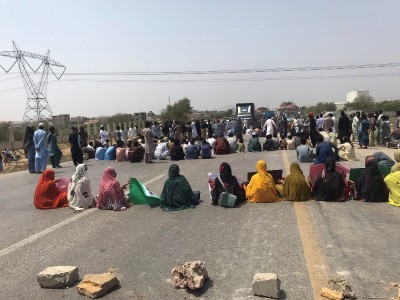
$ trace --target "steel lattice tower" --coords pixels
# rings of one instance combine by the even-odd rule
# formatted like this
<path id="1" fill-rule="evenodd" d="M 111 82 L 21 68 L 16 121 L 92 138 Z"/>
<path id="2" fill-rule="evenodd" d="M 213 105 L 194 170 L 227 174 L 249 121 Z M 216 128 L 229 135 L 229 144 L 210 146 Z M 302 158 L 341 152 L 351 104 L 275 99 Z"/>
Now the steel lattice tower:
<path id="1" fill-rule="evenodd" d="M 6 51 L 0 52 L 0 56 L 9 57 L 15 59 L 15 62 L 7 69 L 0 65 L 0 66 L 7 74 L 17 63 L 19 68 L 27 95 L 27 102 L 23 119 L 23 123 L 29 123 L 38 122 L 52 118 L 52 111 L 47 99 L 47 92 L 49 69 L 58 80 L 59 80 L 65 72 L 66 67 L 58 62 L 50 58 L 50 51 L 48 51 L 46 56 L 19 50 L 14 41 L 13 43 L 14 51 Z M 36 84 L 29 73 L 26 66 L 35 74 L 43 67 L 42 73 L 39 82 Z M 42 61 L 38 68 L 35 69 L 26 61 L 25 57 L 42 60 Z M 52 66 L 63 68 L 62 73 L 58 76 L 51 67 Z"/>

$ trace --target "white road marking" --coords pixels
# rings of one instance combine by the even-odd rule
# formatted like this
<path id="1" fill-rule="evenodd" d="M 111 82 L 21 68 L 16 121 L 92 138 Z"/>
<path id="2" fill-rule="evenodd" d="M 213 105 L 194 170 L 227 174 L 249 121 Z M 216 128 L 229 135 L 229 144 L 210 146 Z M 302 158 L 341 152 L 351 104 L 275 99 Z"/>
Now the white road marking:
<path id="1" fill-rule="evenodd" d="M 50 227 L 28 237 L 20 241 L 0 250 L 0 258 L 12 252 L 21 248 L 30 243 L 35 241 L 44 236 L 64 226 L 73 222 L 98 210 L 99 209 L 93 208 L 77 213 L 73 216 L 65 220 Z M 162 175 L 157 176 L 148 181 L 142 184 L 147 185 L 160 179 L 166 175 L 162 174 Z"/>

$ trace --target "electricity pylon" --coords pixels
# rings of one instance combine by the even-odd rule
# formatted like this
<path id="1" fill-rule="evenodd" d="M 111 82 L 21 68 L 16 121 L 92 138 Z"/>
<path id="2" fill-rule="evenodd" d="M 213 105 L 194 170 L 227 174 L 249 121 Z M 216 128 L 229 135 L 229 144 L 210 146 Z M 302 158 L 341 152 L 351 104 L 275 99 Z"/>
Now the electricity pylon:
<path id="1" fill-rule="evenodd" d="M 24 51 L 20 51 L 13 40 L 13 45 L 14 51 L 6 51 L 0 52 L 0 56 L 9 57 L 15 59 L 15 62 L 7 69 L 0 65 L 0 66 L 7 74 L 17 63 L 19 68 L 27 95 L 27 102 L 23 119 L 23 123 L 31 123 L 51 119 L 52 115 L 52 111 L 47 99 L 47 92 L 49 69 L 58 80 L 59 80 L 65 72 L 66 67 L 60 63 L 50 58 L 50 51 L 47 51 L 47 55 L 42 55 Z M 26 67 L 27 66 L 35 74 L 43 67 L 42 73 L 39 82 L 36 84 L 33 80 Z M 35 69 L 26 61 L 25 57 L 42 60 L 41 64 Z M 52 66 L 63 68 L 62 74 L 57 75 L 51 67 Z"/>

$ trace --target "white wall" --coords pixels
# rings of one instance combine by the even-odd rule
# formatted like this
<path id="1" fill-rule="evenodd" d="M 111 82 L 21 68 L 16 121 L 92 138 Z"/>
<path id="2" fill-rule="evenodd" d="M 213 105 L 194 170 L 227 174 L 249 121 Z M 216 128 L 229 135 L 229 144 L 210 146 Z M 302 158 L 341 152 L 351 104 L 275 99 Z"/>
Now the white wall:
<path id="1" fill-rule="evenodd" d="M 369 96 L 369 90 L 354 90 L 347 93 L 346 98 L 346 102 L 348 103 L 352 103 L 358 97 L 363 96 L 361 95 Z"/>

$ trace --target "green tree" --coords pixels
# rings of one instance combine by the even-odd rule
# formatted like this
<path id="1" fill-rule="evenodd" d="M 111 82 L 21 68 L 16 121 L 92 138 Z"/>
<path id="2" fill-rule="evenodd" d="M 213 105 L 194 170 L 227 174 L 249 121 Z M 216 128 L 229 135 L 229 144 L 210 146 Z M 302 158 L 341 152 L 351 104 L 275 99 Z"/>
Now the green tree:
<path id="1" fill-rule="evenodd" d="M 118 124 L 122 124 L 125 122 L 131 122 L 133 118 L 132 114 L 120 113 L 113 115 L 109 117 L 108 121 L 110 124 L 114 123 Z M 126 125 L 129 126 L 129 124 Z M 128 128 L 123 128 L 126 129 Z"/>
<path id="2" fill-rule="evenodd" d="M 186 98 L 184 98 L 180 100 L 171 105 L 167 105 L 167 107 L 161 111 L 160 117 L 163 122 L 172 120 L 179 121 L 189 121 L 193 108 L 192 108 L 190 99 Z"/>

